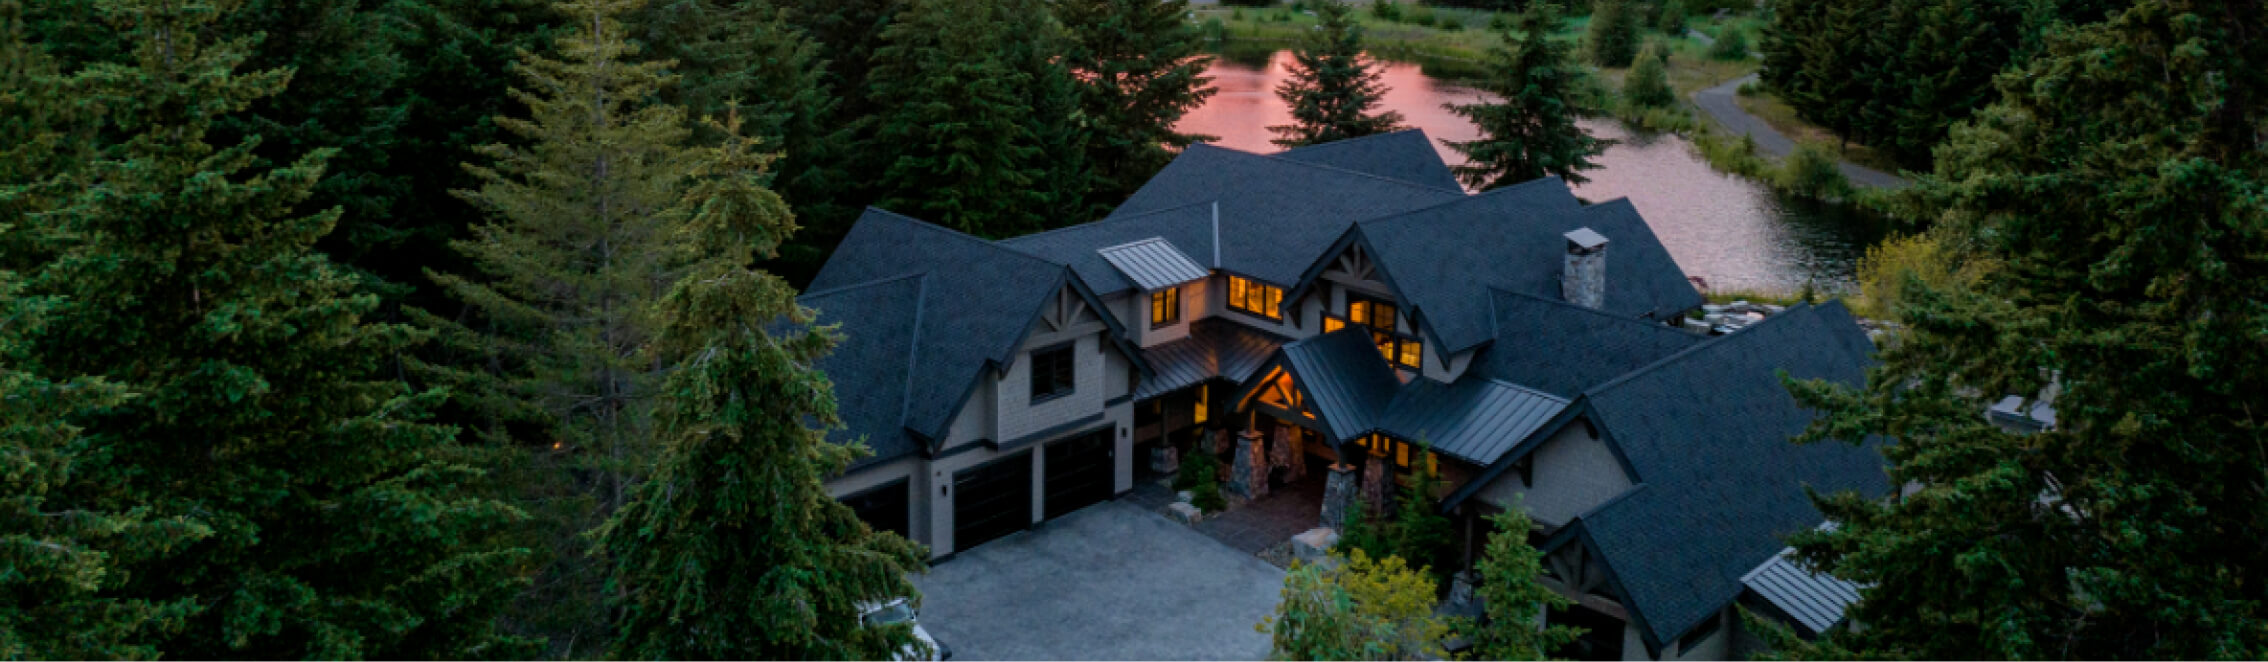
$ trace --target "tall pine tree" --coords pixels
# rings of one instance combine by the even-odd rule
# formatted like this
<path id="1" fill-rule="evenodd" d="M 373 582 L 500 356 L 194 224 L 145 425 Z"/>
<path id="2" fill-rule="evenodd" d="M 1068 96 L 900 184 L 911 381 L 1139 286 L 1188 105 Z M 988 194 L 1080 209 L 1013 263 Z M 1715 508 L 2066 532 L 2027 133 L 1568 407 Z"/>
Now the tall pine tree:
<path id="1" fill-rule="evenodd" d="M 1474 593 L 1484 607 L 1484 621 L 1459 623 L 1458 629 L 1468 634 L 1476 659 L 1499 660 L 1548 660 L 1553 651 L 1579 638 L 1584 630 L 1564 625 L 1537 626 L 1537 620 L 1546 610 L 1567 607 L 1572 601 L 1536 581 L 1543 576 L 1542 554 L 1528 543 L 1533 524 L 1522 507 L 1516 506 L 1486 518 L 1492 529 L 1475 569 L 1479 579 Z"/>
<path id="2" fill-rule="evenodd" d="M 1443 141 L 1468 158 L 1469 163 L 1453 167 L 1460 180 L 1470 188 L 1486 190 L 1554 175 L 1576 185 L 1588 181 L 1579 171 L 1599 167 L 1591 160 L 1614 142 L 1590 136 L 1576 121 L 1602 113 L 1593 100 L 1599 96 L 1586 70 L 1574 61 L 1570 44 L 1549 39 L 1563 25 L 1558 7 L 1548 2 L 1534 2 L 1518 16 L 1504 36 L 1504 44 L 1491 50 L 1490 75 L 1478 84 L 1497 101 L 1446 105 L 1451 111 L 1474 122 L 1482 134 L 1473 141 Z"/>
<path id="3" fill-rule="evenodd" d="M 658 306 L 664 352 L 678 363 L 665 386 L 661 430 L 665 443 L 651 478 L 637 486 L 634 497 L 596 533 L 612 564 L 611 593 L 620 612 L 615 657 L 630 659 L 887 659 L 915 641 L 907 624 L 872 629 L 861 621 L 862 606 L 915 595 L 906 573 L 923 568 L 919 546 L 889 532 L 874 532 L 827 492 L 822 479 L 847 467 L 856 450 L 830 443 L 808 422 L 838 426 L 830 384 L 812 365 L 835 341 L 795 304 L 793 291 L 778 277 L 750 268 L 755 256 L 769 257 L 794 228 L 789 208 L 760 182 L 771 155 L 754 152 L 757 141 L 736 138 L 704 153 L 697 184 L 682 201 L 701 252 L 712 258 L 680 280 Z M 736 136 L 739 120 L 730 116 L 718 129 Z M 772 320 L 785 320 L 785 333 L 774 334 Z"/>
<path id="4" fill-rule="evenodd" d="M 527 118 L 499 117 L 494 122 L 524 142 L 484 147 L 492 166 L 467 166 L 484 184 L 460 194 L 490 217 L 456 246 L 481 273 L 433 276 L 477 313 L 462 326 L 430 319 L 468 350 L 462 362 L 479 368 L 438 367 L 433 374 L 464 392 L 468 407 L 492 417 L 492 432 L 536 451 L 521 477 L 522 495 L 540 515 L 536 535 L 548 548 L 536 593 L 523 597 L 518 624 L 553 641 L 562 657 L 584 656 L 603 645 L 606 621 L 601 570 L 584 535 L 628 499 L 631 488 L 650 470 L 654 456 L 652 413 L 661 373 L 649 349 L 657 336 L 650 305 L 697 258 L 676 206 L 688 181 L 691 129 L 680 108 L 656 102 L 672 81 L 669 61 L 641 61 L 621 19 L 642 4 L 639 0 L 569 0 L 554 7 L 571 25 L 557 40 L 560 58 L 524 52 L 513 96 L 527 107 Z"/>
<path id="5" fill-rule="evenodd" d="M 1092 174 L 1085 166 L 1083 131 L 1076 124 L 1076 85 L 1058 57 L 1065 40 L 1063 28 L 1037 0 L 917 0 L 886 30 L 870 76 L 869 101 L 884 109 L 863 149 L 880 162 L 876 205 L 982 237 L 1008 237 L 1084 220 Z"/>
<path id="6" fill-rule="evenodd" d="M 46 302 L 43 323 L 22 331 L 22 368 L 41 375 L 98 377 L 131 397 L 88 409 L 55 408 L 100 458 L 69 467 L 69 479 L 32 506 L 52 512 L 123 513 L 165 526 L 121 529 L 89 517 L 120 548 L 114 577 L 80 577 L 74 590 L 108 608 L 152 608 L 178 628 L 155 622 L 129 639 L 101 631 L 79 655 L 128 654 L 136 649 L 174 657 L 453 657 L 520 654 L 493 631 L 494 614 L 517 588 L 522 553 L 496 544 L 493 532 L 520 517 L 516 510 L 463 492 L 482 480 L 481 459 L 454 444 L 454 430 L 421 420 L 443 394 L 409 390 L 383 373 L 385 356 L 420 339 L 410 328 L 364 320 L 378 304 L 361 283 L 312 249 L 339 219 L 337 209 L 302 215 L 293 210 L 315 191 L 331 151 L 318 149 L 278 169 L 256 169 L 258 138 L 214 146 L 210 138 L 226 116 L 283 91 L 289 70 L 238 71 L 254 40 L 211 37 L 235 3 L 139 1 L 105 2 L 104 11 L 131 50 L 129 62 L 93 62 L 75 74 L 73 85 L 103 112 L 98 157 L 65 176 L 78 193 L 24 220 L 57 230 L 54 257 L 30 271 L 24 295 Z"/>
<path id="7" fill-rule="evenodd" d="M 1289 106 L 1293 124 L 1268 127 L 1279 136 L 1271 142 L 1289 148 L 1396 131 L 1402 128 L 1403 115 L 1394 111 L 1372 112 L 1381 104 L 1388 89 L 1382 84 L 1378 64 L 1364 53 L 1363 29 L 1345 2 L 1317 2 L 1316 10 L 1321 25 L 1303 41 L 1295 52 L 1289 78 L 1279 85 L 1275 93 Z"/>
<path id="8" fill-rule="evenodd" d="M 1180 118 L 1217 92 L 1204 73 L 1213 58 L 1202 54 L 1203 41 L 1187 19 L 1188 0 L 1055 0 L 1053 10 L 1071 32 L 1066 60 L 1080 87 L 1080 108 L 1092 134 L 1088 146 L 1088 160 L 1096 169 L 1098 201 L 1110 207 L 1130 195 L 1172 159 L 1176 150 L 1209 137 L 1180 133 L 1173 129 Z"/>
<path id="9" fill-rule="evenodd" d="M 1866 587 L 1851 617 L 1866 627 L 1836 633 L 1826 649 L 1799 647 L 1793 655 L 1859 655 L 1906 658 L 2258 658 L 2268 653 L 2268 546 L 2268 435 L 2261 426 L 2268 386 L 2268 316 L 2259 297 L 2268 284 L 2268 159 L 2258 147 L 2268 114 L 2268 11 L 2256 4 L 2150 0 L 2102 23 L 2051 34 L 2043 57 L 2000 79 L 2001 100 L 1952 133 L 1932 172 L 1905 196 L 1906 211 L 1943 229 L 1975 259 L 1998 262 L 1975 286 L 1938 287 L 1911 278 L 1896 312 L 1910 330 L 1885 350 L 1864 391 L 1803 384 L 1798 396 L 1828 412 L 1809 438 L 1887 437 L 1892 483 L 1919 488 L 1885 501 L 1838 494 L 1817 500 L 1837 529 L 1799 535 L 1793 543 L 1807 561 Z M 1978 414 L 2002 395 L 2034 396 L 2053 387 L 2054 426 L 2023 436 L 1993 427 Z"/>

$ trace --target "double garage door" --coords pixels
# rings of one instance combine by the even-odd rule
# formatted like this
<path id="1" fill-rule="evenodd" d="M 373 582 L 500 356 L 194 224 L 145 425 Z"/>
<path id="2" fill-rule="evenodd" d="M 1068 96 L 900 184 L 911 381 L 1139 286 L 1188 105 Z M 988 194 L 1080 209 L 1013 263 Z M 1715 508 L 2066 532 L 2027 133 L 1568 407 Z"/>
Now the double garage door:
<path id="1" fill-rule="evenodd" d="M 1031 523 L 1032 451 L 1024 451 L 955 473 L 953 477 L 954 507 L 954 550 L 965 550 L 1027 527 Z M 1043 509 L 1048 520 L 1111 498 L 1116 465 L 1110 427 L 1089 434 L 1048 445 L 1042 449 L 1046 463 Z"/>

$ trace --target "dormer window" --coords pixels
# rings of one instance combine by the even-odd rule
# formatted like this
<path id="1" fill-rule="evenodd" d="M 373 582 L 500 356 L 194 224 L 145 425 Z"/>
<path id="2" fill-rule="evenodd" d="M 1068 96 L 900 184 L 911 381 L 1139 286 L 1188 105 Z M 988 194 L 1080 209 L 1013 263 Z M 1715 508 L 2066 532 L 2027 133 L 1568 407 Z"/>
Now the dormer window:
<path id="1" fill-rule="evenodd" d="M 1398 306 L 1388 301 L 1349 292 L 1347 296 L 1347 316 L 1343 319 L 1325 318 L 1323 331 L 1328 332 L 1347 326 L 1365 327 L 1370 331 L 1375 344 L 1385 359 L 1407 369 L 1420 369 L 1423 342 L 1415 335 L 1399 332 L 1397 322 L 1399 313 Z"/>
<path id="2" fill-rule="evenodd" d="M 1282 318 L 1280 310 L 1283 294 L 1282 289 L 1259 281 L 1230 275 L 1227 307 L 1232 310 L 1280 322 Z"/>
<path id="3" fill-rule="evenodd" d="M 1151 328 L 1154 329 L 1172 325 L 1180 322 L 1181 312 L 1181 303 L 1178 296 L 1179 288 L 1174 287 L 1156 291 L 1150 294 L 1151 316 Z"/>

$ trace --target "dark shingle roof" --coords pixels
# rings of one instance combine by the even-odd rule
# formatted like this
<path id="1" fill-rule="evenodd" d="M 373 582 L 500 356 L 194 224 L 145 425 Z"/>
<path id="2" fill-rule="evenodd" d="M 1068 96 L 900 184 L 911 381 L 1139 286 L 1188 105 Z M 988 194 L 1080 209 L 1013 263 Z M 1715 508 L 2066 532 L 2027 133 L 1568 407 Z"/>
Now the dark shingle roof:
<path id="1" fill-rule="evenodd" d="M 1272 155 L 1277 158 L 1333 167 L 1450 190 L 1460 190 L 1461 186 L 1432 143 L 1421 130 L 1412 129 L 1396 132 L 1343 140 L 1292 149 Z"/>
<path id="2" fill-rule="evenodd" d="M 1357 438 L 1375 429 L 1379 414 L 1390 402 L 1401 385 L 1392 368 L 1387 365 L 1367 331 L 1349 328 L 1304 339 L 1283 345 L 1281 355 L 1296 381 L 1309 397 L 1308 405 L 1325 424 L 1334 438 L 1341 441 Z"/>
<path id="3" fill-rule="evenodd" d="M 1663 317 L 1702 305 L 1703 300 L 1642 218 L 1625 199 L 1582 207 L 1558 179 L 1542 179 L 1420 210 L 1360 222 L 1358 231 L 1395 287 L 1428 327 L 1447 354 L 1464 351 L 1494 338 L 1488 306 L 1490 288 L 1560 300 L 1566 247 L 1565 233 L 1585 226 L 1607 237 L 1605 311 L 1630 318 Z"/>
<path id="4" fill-rule="evenodd" d="M 1526 294 L 1492 290 L 1493 343 L 1475 359 L 1472 372 L 1568 397 L 1708 340 L 1704 336 L 1665 326 L 1661 323 L 1627 318 L 1556 300 Z"/>
<path id="5" fill-rule="evenodd" d="M 900 427 L 937 441 L 988 365 L 1007 365 L 1046 301 L 1069 283 L 1066 267 L 990 242 L 886 211 L 869 209 L 858 221 L 812 283 L 803 301 L 829 318 L 843 322 L 842 332 L 852 337 L 885 333 L 881 328 L 918 318 L 909 342 L 910 378 L 829 370 L 840 394 L 895 388 L 905 393 Z M 823 304 L 835 290 L 914 275 L 923 275 L 920 298 L 878 301 L 855 312 L 829 312 Z M 884 430 L 850 428 L 849 435 L 885 436 Z"/>
<path id="6" fill-rule="evenodd" d="M 1101 295 L 1135 290 L 1138 286 L 1102 257 L 1096 250 L 1154 237 L 1164 239 L 1203 267 L 1214 267 L 1214 204 L 1210 200 L 1146 213 L 1122 215 L 1042 233 L 1000 240 L 998 244 L 1068 266 Z"/>
<path id="7" fill-rule="evenodd" d="M 1213 378 L 1223 378 L 1241 384 L 1272 356 L 1284 340 L 1237 324 L 1215 320 L 1194 321 L 1189 337 L 1156 345 L 1142 351 L 1143 356 L 1156 372 L 1153 377 L 1142 380 L 1133 393 L 1135 400 L 1145 400 Z"/>
<path id="8" fill-rule="evenodd" d="M 873 454 L 855 462 L 853 469 L 916 453 L 921 444 L 906 432 L 901 420 L 905 409 L 915 331 L 921 319 L 924 276 L 910 275 L 804 295 L 798 303 L 819 312 L 815 324 L 842 324 L 843 338 L 832 351 L 816 363 L 834 383 L 834 392 L 845 428 L 828 433 L 838 443 L 863 438 Z"/>
<path id="9" fill-rule="evenodd" d="M 1476 376 L 1467 376 L 1450 385 L 1423 378 L 1414 379 L 1402 386 L 1379 419 L 1379 429 L 1403 440 L 1429 442 L 1434 451 L 1488 467 L 1516 444 L 1556 417 L 1568 404 L 1569 400 L 1509 383 Z"/>
<path id="10" fill-rule="evenodd" d="M 1739 596 L 1742 576 L 1782 551 L 1785 536 L 1816 526 L 1824 519 L 1803 492 L 1806 486 L 1825 492 L 1852 490 L 1878 496 L 1890 487 L 1878 446 L 1825 442 L 1798 446 L 1790 442 L 1816 415 L 1795 401 L 1777 378 L 1780 371 L 1795 379 L 1825 379 L 1854 385 L 1862 383 L 1871 345 L 1839 302 L 1796 307 L 1743 330 L 1693 348 L 1587 392 L 1584 397 L 1606 434 L 1643 483 L 1638 489 L 1577 518 L 1625 590 L 1626 604 L 1639 616 L 1656 644 L 1672 641 Z"/>
<path id="11" fill-rule="evenodd" d="M 1428 186 L 1352 171 L 1199 144 L 1190 146 L 1101 223 L 1110 223 L 1117 219 L 1219 201 L 1221 240 L 1217 268 L 1286 286 L 1296 283 L 1303 271 L 1355 221 L 1435 205 L 1465 197 L 1461 191 Z M 1175 236 L 1154 232 L 1119 240 L 1128 241 L 1148 236 L 1164 236 L 1202 262 L 1206 250 Z M 1087 244 L 1088 251 L 1110 243 Z"/>

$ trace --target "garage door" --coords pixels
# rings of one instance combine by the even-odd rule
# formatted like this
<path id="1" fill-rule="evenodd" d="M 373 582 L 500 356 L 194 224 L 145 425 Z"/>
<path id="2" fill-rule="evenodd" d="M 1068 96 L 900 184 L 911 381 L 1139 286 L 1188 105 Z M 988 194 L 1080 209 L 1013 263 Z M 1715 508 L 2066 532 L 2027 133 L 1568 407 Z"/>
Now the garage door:
<path id="1" fill-rule="evenodd" d="M 1028 527 L 1031 514 L 1031 457 L 1028 451 L 955 473 L 953 481 L 954 521 L 954 549 L 958 552 Z"/>
<path id="2" fill-rule="evenodd" d="M 1048 445 L 1045 450 L 1045 517 L 1052 519 L 1110 498 L 1113 493 L 1115 473 L 1114 445 L 1109 427 L 1090 434 Z"/>
<path id="3" fill-rule="evenodd" d="M 910 538 L 909 519 L 909 482 L 905 479 L 899 479 L 888 484 L 844 497 L 841 501 L 855 511 L 858 517 L 876 531 L 891 531 Z"/>

